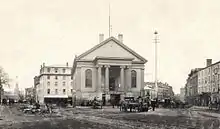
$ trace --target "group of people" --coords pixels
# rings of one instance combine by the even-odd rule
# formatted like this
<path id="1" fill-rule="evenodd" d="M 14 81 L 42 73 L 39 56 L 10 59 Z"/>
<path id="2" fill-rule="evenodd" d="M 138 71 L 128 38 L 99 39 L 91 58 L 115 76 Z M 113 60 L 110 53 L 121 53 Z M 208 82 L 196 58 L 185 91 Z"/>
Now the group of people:
<path id="1" fill-rule="evenodd" d="M 155 107 L 157 106 L 157 101 L 155 100 L 151 100 L 148 98 L 143 98 L 139 96 L 136 100 L 130 100 L 128 101 L 127 99 L 127 101 L 124 99 L 117 100 L 113 98 L 110 100 L 111 104 L 113 108 L 114 108 L 116 105 L 118 109 L 119 107 L 121 111 L 122 109 L 122 105 L 125 104 L 125 105 L 131 103 L 135 102 L 136 103 L 137 103 L 142 106 L 144 103 L 147 104 L 147 107 L 152 107 L 152 110 L 155 111 Z"/>

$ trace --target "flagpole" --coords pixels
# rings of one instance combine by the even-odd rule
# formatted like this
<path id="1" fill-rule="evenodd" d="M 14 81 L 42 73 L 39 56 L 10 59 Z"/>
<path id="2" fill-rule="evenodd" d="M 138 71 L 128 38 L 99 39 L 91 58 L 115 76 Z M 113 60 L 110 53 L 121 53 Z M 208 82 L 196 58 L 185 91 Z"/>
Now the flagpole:
<path id="1" fill-rule="evenodd" d="M 157 54 L 157 48 L 158 40 L 158 36 L 157 38 L 158 33 L 156 30 L 154 33 L 155 37 L 154 41 L 155 40 L 154 44 L 155 42 L 155 82 L 156 96 L 157 100 L 158 98 L 158 86 L 157 73 L 157 57 L 158 59 Z"/>
<path id="2" fill-rule="evenodd" d="M 109 5 L 109 38 L 111 35 L 111 28 L 110 15 L 110 3 Z"/>

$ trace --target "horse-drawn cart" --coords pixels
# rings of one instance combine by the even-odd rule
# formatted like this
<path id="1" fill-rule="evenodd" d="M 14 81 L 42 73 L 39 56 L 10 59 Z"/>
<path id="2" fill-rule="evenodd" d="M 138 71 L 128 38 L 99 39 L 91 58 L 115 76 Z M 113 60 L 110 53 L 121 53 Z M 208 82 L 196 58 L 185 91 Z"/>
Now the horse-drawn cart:
<path id="1" fill-rule="evenodd" d="M 123 111 L 128 112 L 126 111 L 130 110 L 130 112 L 135 111 L 141 112 L 148 111 L 149 107 L 148 103 L 141 101 L 135 100 L 134 97 L 125 97 L 121 104 L 121 111 Z"/>
<path id="2" fill-rule="evenodd" d="M 102 109 L 103 104 L 102 100 L 97 97 L 96 96 L 92 102 L 92 108 L 95 109 Z"/>

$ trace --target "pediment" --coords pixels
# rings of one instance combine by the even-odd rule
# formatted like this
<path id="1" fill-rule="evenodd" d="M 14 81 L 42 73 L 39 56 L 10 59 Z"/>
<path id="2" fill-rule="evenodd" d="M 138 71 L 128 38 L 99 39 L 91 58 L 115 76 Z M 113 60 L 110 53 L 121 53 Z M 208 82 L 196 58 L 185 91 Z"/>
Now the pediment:
<path id="1" fill-rule="evenodd" d="M 97 45 L 91 49 L 89 50 L 77 57 L 78 60 L 93 60 L 97 57 L 105 57 L 109 58 L 113 57 L 124 58 L 131 58 L 136 62 L 141 62 L 145 63 L 148 61 L 142 57 L 138 54 L 126 46 L 114 37 L 111 37 L 109 38 Z"/>

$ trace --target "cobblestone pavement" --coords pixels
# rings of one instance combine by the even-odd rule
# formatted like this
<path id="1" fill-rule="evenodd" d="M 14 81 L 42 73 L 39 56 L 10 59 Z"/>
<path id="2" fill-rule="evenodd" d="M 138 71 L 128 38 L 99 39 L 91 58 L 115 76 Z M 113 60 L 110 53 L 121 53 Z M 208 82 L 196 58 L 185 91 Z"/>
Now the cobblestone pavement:
<path id="1" fill-rule="evenodd" d="M 7 121 L 3 119 L 0 125 L 2 125 L 2 128 L 20 128 L 29 129 L 33 128 L 48 129 L 88 129 L 134 129 L 193 129 L 219 129 L 220 123 L 220 114 L 216 113 L 212 113 L 198 107 L 194 107 L 189 109 L 156 109 L 156 111 L 152 111 L 140 113 L 130 113 L 120 112 L 118 108 L 114 109 L 110 107 L 104 107 L 104 109 L 92 109 L 88 107 L 86 108 L 78 107 L 74 109 L 73 108 L 65 109 L 60 109 L 56 115 L 62 117 L 46 117 L 34 115 L 25 115 L 14 108 L 4 107 L 2 114 L 10 114 L 8 115 L 3 115 L 9 119 Z"/>

